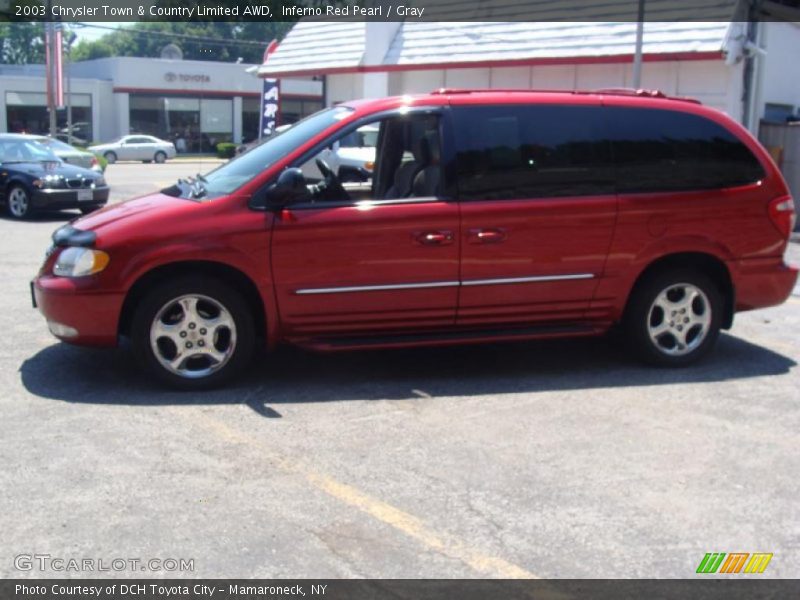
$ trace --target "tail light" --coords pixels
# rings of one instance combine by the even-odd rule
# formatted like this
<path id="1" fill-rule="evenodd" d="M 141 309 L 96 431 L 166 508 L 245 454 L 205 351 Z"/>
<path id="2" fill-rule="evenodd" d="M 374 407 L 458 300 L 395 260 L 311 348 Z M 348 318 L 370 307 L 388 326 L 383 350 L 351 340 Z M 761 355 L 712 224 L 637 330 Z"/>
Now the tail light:
<path id="1" fill-rule="evenodd" d="M 784 238 L 788 239 L 794 228 L 796 221 L 796 215 L 794 202 L 791 196 L 784 196 L 775 199 L 770 202 L 768 212 L 772 222 Z"/>

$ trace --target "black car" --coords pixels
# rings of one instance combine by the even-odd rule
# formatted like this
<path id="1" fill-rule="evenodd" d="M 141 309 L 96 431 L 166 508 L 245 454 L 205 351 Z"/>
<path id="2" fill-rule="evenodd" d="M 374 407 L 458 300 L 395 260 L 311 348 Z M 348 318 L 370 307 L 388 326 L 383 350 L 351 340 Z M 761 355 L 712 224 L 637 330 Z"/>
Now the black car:
<path id="1" fill-rule="evenodd" d="M 14 218 L 25 219 L 38 209 L 54 209 L 79 208 L 84 215 L 108 203 L 109 189 L 101 173 L 64 163 L 48 148 L 38 143 L 30 136 L 15 134 L 0 134 L 0 201 L 6 205 L 9 214 Z"/>

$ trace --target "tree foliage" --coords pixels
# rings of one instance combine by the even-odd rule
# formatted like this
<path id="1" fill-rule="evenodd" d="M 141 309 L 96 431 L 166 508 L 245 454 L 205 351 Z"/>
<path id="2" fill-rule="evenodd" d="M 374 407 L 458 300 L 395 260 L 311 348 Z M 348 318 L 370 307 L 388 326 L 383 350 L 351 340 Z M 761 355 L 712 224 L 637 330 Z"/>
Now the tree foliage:
<path id="1" fill-rule="evenodd" d="M 40 23 L 33 23 L 29 22 L 21 23 L 0 22 L 0 62 L 7 64 L 20 64 L 43 63 L 45 59 L 44 30 L 44 25 Z"/>
<path id="2" fill-rule="evenodd" d="M 116 56 L 159 57 L 164 46 L 171 42 L 181 48 L 185 59 L 232 62 L 240 58 L 247 63 L 260 63 L 265 48 L 272 39 L 281 39 L 293 24 L 284 22 L 195 22 L 145 22 L 133 23 L 123 29 L 109 33 L 94 41 L 81 40 L 73 49 L 72 56 L 74 61 Z M 180 36 L 192 36 L 189 40 Z"/>

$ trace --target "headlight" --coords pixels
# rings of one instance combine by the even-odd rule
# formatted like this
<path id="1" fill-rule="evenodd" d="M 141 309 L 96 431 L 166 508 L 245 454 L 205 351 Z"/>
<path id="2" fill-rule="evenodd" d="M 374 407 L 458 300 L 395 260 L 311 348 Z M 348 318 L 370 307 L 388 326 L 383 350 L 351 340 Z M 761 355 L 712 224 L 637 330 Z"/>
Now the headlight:
<path id="1" fill-rule="evenodd" d="M 104 177 L 100 176 L 94 180 L 94 186 L 97 187 L 101 187 L 106 185 L 106 181 L 105 181 Z"/>
<path id="2" fill-rule="evenodd" d="M 110 259 L 108 254 L 102 251 L 88 248 L 76 247 L 68 247 L 59 255 L 53 268 L 54 275 L 65 277 L 80 277 L 95 274 L 101 272 L 108 264 Z"/>
<path id="3" fill-rule="evenodd" d="M 46 175 L 40 180 L 37 181 L 41 182 L 36 186 L 48 189 L 59 188 L 63 186 L 63 180 L 60 176 L 56 175 Z M 36 185 L 36 182 L 33 183 Z"/>

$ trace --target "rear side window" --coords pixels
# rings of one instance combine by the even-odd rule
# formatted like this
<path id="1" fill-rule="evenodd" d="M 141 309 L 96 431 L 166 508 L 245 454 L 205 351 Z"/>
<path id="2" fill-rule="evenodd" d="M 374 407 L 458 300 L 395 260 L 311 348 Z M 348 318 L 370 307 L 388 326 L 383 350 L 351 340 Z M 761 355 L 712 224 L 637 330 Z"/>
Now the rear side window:
<path id="1" fill-rule="evenodd" d="M 699 190 L 729 187 L 756 182 L 764 177 L 764 170 L 758 160 L 740 140 L 723 126 L 698 115 L 659 109 L 607 107 L 607 124 L 618 172 L 618 189 L 619 193 Z"/>
<path id="2" fill-rule="evenodd" d="M 596 195 L 614 193 L 614 170 L 612 162 L 610 143 L 604 133 L 602 108 L 590 106 L 522 105 L 460 106 L 453 108 L 459 195 L 463 200 L 489 200 Z"/>

